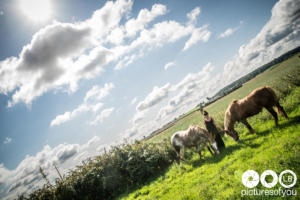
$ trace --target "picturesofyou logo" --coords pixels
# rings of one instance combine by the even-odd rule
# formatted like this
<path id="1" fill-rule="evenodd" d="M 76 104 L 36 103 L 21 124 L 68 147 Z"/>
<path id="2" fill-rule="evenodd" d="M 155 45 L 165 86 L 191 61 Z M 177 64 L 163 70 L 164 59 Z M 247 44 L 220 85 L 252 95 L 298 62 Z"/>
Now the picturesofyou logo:
<path id="1" fill-rule="evenodd" d="M 249 188 L 241 191 L 241 196 L 278 196 L 282 197 L 291 196 L 297 196 L 297 190 L 293 190 L 292 187 L 295 186 L 295 185 L 297 181 L 297 177 L 295 173 L 291 170 L 285 170 L 280 173 L 279 177 L 278 178 L 277 173 L 271 170 L 268 170 L 264 171 L 260 176 L 256 171 L 252 170 L 248 170 L 243 173 L 242 178 L 242 182 L 244 186 Z M 266 188 L 267 189 L 258 189 L 254 188 L 259 184 L 259 181 L 262 185 L 262 186 Z M 280 187 L 276 189 L 270 189 L 272 188 L 278 184 L 278 181 L 282 187 Z"/>

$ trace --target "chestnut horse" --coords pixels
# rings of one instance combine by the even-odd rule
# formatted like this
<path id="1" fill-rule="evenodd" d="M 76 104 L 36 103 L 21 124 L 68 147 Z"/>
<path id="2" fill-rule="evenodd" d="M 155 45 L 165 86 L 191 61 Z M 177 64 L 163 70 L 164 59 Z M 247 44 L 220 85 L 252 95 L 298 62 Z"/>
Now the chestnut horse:
<path id="1" fill-rule="evenodd" d="M 187 130 L 181 131 L 179 131 L 173 134 L 171 138 L 171 143 L 174 148 L 175 148 L 177 155 L 180 159 L 184 160 L 184 153 L 185 148 L 197 147 L 196 148 L 201 158 L 201 152 L 206 146 L 212 155 L 213 155 L 213 153 L 210 149 L 208 145 L 210 143 L 212 147 L 216 154 L 220 153 L 217 146 L 215 139 L 204 129 L 198 126 L 190 126 Z M 182 157 L 181 158 L 180 154 L 183 153 Z"/>
<path id="2" fill-rule="evenodd" d="M 262 108 L 265 108 L 271 113 L 275 120 L 275 125 L 278 126 L 278 118 L 276 113 L 273 108 L 275 106 L 277 109 L 278 113 L 282 115 L 286 118 L 288 117 L 283 107 L 279 104 L 279 100 L 276 95 L 273 89 L 267 86 L 266 86 L 255 89 L 246 97 L 240 100 L 234 100 L 228 107 L 226 111 L 224 121 L 225 133 L 230 136 L 236 141 L 239 141 L 238 133 L 234 129 L 234 124 L 237 122 L 242 122 L 248 129 L 252 133 L 256 133 L 253 129 L 249 124 L 246 119 L 261 112 Z"/>

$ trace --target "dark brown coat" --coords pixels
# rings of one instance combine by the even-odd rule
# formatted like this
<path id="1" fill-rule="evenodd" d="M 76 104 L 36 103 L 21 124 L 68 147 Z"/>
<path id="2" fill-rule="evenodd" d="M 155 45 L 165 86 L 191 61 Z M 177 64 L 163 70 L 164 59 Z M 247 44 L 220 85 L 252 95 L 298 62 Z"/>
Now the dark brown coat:
<path id="1" fill-rule="evenodd" d="M 217 146 L 219 150 L 220 152 L 221 150 L 221 149 L 225 148 L 225 144 L 221 137 L 219 129 L 216 123 L 215 124 L 215 120 L 211 117 L 210 116 L 207 120 L 205 117 L 204 122 L 204 126 L 205 124 L 206 129 L 214 138 L 217 144 Z"/>

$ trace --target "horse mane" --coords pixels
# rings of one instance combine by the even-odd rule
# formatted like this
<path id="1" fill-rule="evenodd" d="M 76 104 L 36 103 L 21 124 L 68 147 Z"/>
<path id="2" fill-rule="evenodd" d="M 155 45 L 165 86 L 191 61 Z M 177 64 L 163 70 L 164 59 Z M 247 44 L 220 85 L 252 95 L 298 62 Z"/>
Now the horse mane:
<path id="1" fill-rule="evenodd" d="M 207 135 L 206 131 L 207 133 L 207 131 L 199 126 L 193 125 L 189 126 L 189 127 L 187 131 L 188 134 L 190 135 L 203 134 Z"/>
<path id="2" fill-rule="evenodd" d="M 230 110 L 232 104 L 234 104 L 238 102 L 238 100 L 234 100 L 227 109 L 225 113 L 224 125 L 224 129 L 227 130 L 230 128 L 232 121 L 232 114 Z"/>

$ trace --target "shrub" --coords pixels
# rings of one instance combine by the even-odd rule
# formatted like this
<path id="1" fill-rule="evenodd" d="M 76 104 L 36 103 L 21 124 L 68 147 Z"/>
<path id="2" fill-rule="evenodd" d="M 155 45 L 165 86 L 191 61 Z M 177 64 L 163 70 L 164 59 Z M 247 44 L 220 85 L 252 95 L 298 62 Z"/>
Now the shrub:
<path id="1" fill-rule="evenodd" d="M 43 188 L 39 189 L 32 193 L 27 198 L 23 195 L 18 198 L 19 199 L 45 200 L 52 199 L 75 199 L 85 200 L 92 199 L 111 199 L 122 193 L 126 192 L 139 186 L 159 175 L 176 159 L 176 154 L 167 140 L 160 143 L 146 143 L 137 141 L 132 144 L 124 144 L 117 146 L 111 148 L 109 152 L 106 152 L 101 155 L 89 160 L 81 166 L 77 166 L 74 170 L 70 171 L 69 175 L 62 179 L 57 179 L 55 186 L 50 186 L 47 183 Z"/>

